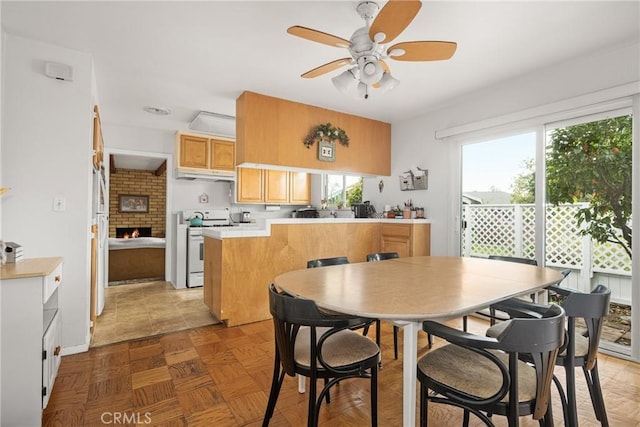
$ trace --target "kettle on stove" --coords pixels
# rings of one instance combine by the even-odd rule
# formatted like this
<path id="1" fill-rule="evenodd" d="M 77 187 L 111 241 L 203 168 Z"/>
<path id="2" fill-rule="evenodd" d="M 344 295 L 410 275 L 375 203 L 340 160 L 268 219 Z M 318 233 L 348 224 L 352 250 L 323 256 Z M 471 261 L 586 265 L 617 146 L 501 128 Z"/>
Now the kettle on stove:
<path id="1" fill-rule="evenodd" d="M 190 226 L 199 227 L 203 226 L 203 220 L 204 214 L 200 212 L 194 212 L 194 216 L 189 218 L 190 224 Z"/>

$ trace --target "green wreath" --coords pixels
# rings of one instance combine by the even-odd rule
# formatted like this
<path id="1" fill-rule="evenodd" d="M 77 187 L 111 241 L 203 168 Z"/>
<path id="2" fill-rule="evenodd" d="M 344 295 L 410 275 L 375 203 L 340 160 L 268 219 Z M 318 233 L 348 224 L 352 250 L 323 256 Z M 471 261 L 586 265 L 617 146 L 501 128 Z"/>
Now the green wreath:
<path id="1" fill-rule="evenodd" d="M 349 143 L 349 138 L 344 130 L 340 128 L 334 127 L 329 123 L 318 125 L 312 129 L 305 139 L 304 144 L 308 149 L 317 141 L 327 140 L 332 141 L 338 140 L 341 145 L 348 147 Z"/>

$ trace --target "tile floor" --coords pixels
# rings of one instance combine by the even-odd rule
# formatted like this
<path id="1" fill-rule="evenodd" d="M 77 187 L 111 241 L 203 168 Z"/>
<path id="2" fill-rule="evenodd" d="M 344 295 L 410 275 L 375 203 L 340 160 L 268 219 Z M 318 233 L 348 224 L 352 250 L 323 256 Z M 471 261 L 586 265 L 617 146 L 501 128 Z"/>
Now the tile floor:
<path id="1" fill-rule="evenodd" d="M 91 345 L 93 347 L 139 338 L 151 336 L 219 323 L 203 302 L 203 288 L 174 289 L 171 283 L 162 281 L 149 281 L 107 287 L 105 307 L 102 313 L 97 320 Z"/>

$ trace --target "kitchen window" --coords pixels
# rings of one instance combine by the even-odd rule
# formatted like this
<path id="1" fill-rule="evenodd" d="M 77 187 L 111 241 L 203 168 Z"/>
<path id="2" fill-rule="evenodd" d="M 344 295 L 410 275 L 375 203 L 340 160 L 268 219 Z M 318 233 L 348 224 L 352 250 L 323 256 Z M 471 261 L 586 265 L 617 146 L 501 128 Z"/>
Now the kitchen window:
<path id="1" fill-rule="evenodd" d="M 362 177 L 347 175 L 322 174 L 322 195 L 323 205 L 329 206 L 346 207 L 350 206 L 356 203 L 362 203 L 362 186 L 363 182 Z"/>

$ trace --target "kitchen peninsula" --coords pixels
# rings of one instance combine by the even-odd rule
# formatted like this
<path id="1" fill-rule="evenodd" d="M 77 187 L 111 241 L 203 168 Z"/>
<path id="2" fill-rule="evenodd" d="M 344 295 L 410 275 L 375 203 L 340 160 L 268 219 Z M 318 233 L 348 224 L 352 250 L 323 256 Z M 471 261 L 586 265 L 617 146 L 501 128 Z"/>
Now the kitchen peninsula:
<path id="1" fill-rule="evenodd" d="M 397 251 L 401 257 L 408 256 L 430 255 L 430 221 L 422 219 L 373 219 L 333 218 L 301 219 L 279 218 L 240 227 L 204 229 L 204 301 L 214 315 L 228 326 L 234 326 L 264 320 L 271 318 L 268 305 L 268 286 L 277 275 L 293 270 L 306 268 L 307 261 L 311 259 L 340 256 L 347 256 L 351 262 L 365 262 L 367 253 Z"/>

